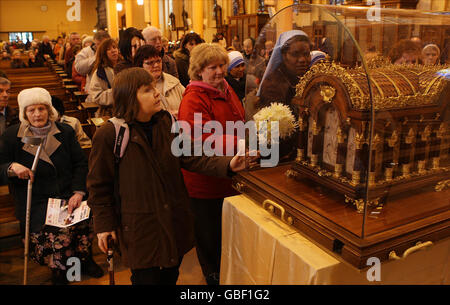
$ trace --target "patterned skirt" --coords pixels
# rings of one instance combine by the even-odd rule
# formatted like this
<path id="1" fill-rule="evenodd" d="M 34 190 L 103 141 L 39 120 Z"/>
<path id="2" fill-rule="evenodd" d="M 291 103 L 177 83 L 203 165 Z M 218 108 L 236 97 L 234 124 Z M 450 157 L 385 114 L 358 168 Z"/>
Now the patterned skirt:
<path id="1" fill-rule="evenodd" d="M 66 266 L 67 259 L 74 256 L 83 261 L 92 255 L 92 242 L 94 235 L 89 225 L 89 220 L 84 221 L 67 228 L 59 228 L 48 226 L 44 226 L 40 232 L 36 233 L 30 233 L 29 254 L 31 259 L 42 265 L 46 265 L 53 269 L 66 270 L 67 264 Z"/>

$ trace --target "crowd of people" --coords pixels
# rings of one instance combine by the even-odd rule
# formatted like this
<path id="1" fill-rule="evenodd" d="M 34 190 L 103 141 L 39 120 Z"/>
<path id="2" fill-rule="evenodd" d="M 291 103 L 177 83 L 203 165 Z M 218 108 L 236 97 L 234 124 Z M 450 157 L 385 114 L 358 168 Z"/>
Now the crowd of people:
<path id="1" fill-rule="evenodd" d="M 221 137 L 209 132 L 201 134 L 201 143 L 214 141 L 213 150 L 217 156 L 236 155 L 239 140 L 235 134 L 226 134 L 226 121 L 247 121 L 255 111 L 275 101 L 288 105 L 296 116 L 296 109 L 291 103 L 298 80 L 312 65 L 335 56 L 332 43 L 323 38 L 320 46 L 314 48 L 306 32 L 295 30 L 282 33 L 275 42 L 266 40 L 263 47 L 256 47 L 255 39 L 248 37 L 241 43 L 236 35 L 228 46 L 222 35 L 217 35 L 214 43 L 207 43 L 196 33 L 186 33 L 176 50 L 169 49 L 160 29 L 150 26 L 141 31 L 131 26 L 122 32 L 118 41 L 104 31 L 97 31 L 92 37 L 73 32 L 65 38 L 59 37 L 53 42 L 45 35 L 40 43 L 30 43 L 28 63 L 23 62 L 19 48 L 13 44 L 2 43 L 2 59 L 11 61 L 11 68 L 40 66 L 50 57 L 64 67 L 66 72 L 88 95 L 87 101 L 98 104 L 97 117 L 114 117 L 128 130 L 126 151 L 121 155 L 116 154 L 116 125 L 109 121 L 96 131 L 92 141 L 82 131 L 78 123 L 65 116 L 63 103 L 43 88 L 24 89 L 18 96 L 19 111 L 7 106 L 10 81 L 0 75 L 0 132 L 0 180 L 12 185 L 22 232 L 24 225 L 27 179 L 35 180 L 31 218 L 31 258 L 51 268 L 54 284 L 65 284 L 66 258 L 76 255 L 82 259 L 83 271 L 97 277 L 104 274 L 92 259 L 93 231 L 97 234 L 99 248 L 106 253 L 108 237 L 119 243 L 125 263 L 131 268 L 132 284 L 176 284 L 183 256 L 195 246 L 206 282 L 212 285 L 219 283 L 221 246 L 222 204 L 225 197 L 237 194 L 231 185 L 231 176 L 245 167 L 244 157 L 173 156 L 170 146 L 176 134 L 171 133 L 172 124 L 178 120 L 188 123 L 193 132 L 195 119 L 201 114 L 202 125 L 212 120 L 219 122 L 225 132 Z M 67 199 L 71 213 L 85 198 L 92 210 L 93 230 L 86 221 L 64 230 L 44 225 L 47 200 L 54 197 Z M 393 47 L 389 55 L 393 64 L 423 63 L 429 65 L 448 63 L 448 51 L 441 52 L 437 45 L 406 40 Z M 36 149 L 22 142 L 22 138 L 29 135 L 45 137 L 44 151 L 35 173 L 30 170 Z M 286 160 L 294 158 L 292 138 L 281 144 L 281 156 Z M 88 162 L 80 146 L 92 144 Z"/>

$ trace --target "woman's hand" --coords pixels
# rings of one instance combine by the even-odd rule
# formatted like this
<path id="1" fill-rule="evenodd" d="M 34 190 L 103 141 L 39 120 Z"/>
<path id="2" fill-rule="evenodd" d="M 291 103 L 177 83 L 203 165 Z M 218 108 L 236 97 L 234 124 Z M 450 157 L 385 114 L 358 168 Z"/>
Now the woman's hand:
<path id="1" fill-rule="evenodd" d="M 83 195 L 79 193 L 76 193 L 69 199 L 68 204 L 68 213 L 69 215 L 72 214 L 73 211 L 80 206 L 83 196 Z"/>
<path id="2" fill-rule="evenodd" d="M 111 236 L 116 243 L 117 239 L 115 231 L 111 231 L 113 232 L 106 232 L 98 233 L 97 235 L 98 241 L 98 245 L 100 249 L 103 253 L 107 254 L 108 248 L 108 236 Z"/>
<path id="3" fill-rule="evenodd" d="M 234 172 L 238 172 L 243 170 L 246 169 L 246 158 L 248 162 L 248 168 L 251 168 L 257 165 L 257 161 L 260 157 L 259 152 L 252 150 L 254 151 L 247 151 L 245 155 L 245 156 L 238 154 L 234 156 L 230 162 L 230 169 Z"/>
<path id="4" fill-rule="evenodd" d="M 28 168 L 18 163 L 13 162 L 11 166 L 11 171 L 13 171 L 16 176 L 20 179 L 30 179 L 32 183 L 34 180 L 34 175 L 32 171 Z"/>

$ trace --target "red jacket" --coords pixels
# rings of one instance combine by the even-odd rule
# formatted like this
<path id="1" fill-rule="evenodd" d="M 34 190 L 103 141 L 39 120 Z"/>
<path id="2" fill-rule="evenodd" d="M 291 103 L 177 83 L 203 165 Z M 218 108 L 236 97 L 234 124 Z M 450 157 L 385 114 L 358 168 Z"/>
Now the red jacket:
<path id="1" fill-rule="evenodd" d="M 244 122 L 244 110 L 238 97 L 228 84 L 224 79 L 224 93 L 204 82 L 198 81 L 191 81 L 185 91 L 180 105 L 178 119 L 187 122 L 191 127 L 191 137 L 195 142 L 194 131 L 194 113 L 201 113 L 202 117 L 202 129 L 208 121 L 213 120 L 219 122 L 223 130 L 223 134 L 217 134 L 217 132 L 201 133 L 202 144 L 209 140 L 212 148 L 217 152 L 221 152 L 225 155 L 234 154 L 237 152 L 237 137 L 236 132 L 230 134 L 226 134 L 226 121 L 236 122 L 240 121 Z M 217 178 L 183 170 L 184 180 L 190 197 L 206 199 L 221 198 L 238 194 L 231 186 L 231 179 L 225 178 Z"/>

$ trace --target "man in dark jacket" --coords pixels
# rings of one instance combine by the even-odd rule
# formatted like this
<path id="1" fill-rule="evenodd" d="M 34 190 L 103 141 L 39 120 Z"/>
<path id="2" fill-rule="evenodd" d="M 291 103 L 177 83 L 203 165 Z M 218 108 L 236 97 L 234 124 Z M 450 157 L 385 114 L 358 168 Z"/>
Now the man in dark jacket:
<path id="1" fill-rule="evenodd" d="M 6 78 L 0 77 L 0 135 L 10 126 L 19 123 L 18 115 L 17 111 L 8 105 L 9 97 L 9 92 L 11 85 L 10 81 Z"/>
<path id="2" fill-rule="evenodd" d="M 56 56 L 55 55 L 53 51 L 52 45 L 51 45 L 49 37 L 46 34 L 45 36 L 44 34 L 42 43 L 39 46 L 38 56 L 39 56 L 44 60 L 48 57 L 55 59 Z"/>
<path id="3" fill-rule="evenodd" d="M 161 32 L 157 27 L 149 26 L 142 30 L 142 34 L 144 38 L 147 45 L 153 45 L 160 53 L 161 51 L 161 56 L 163 60 L 163 72 L 173 75 L 177 78 L 179 77 L 175 60 L 166 54 L 164 54 L 164 50 L 162 46 L 162 36 Z"/>

